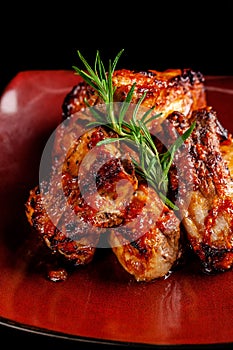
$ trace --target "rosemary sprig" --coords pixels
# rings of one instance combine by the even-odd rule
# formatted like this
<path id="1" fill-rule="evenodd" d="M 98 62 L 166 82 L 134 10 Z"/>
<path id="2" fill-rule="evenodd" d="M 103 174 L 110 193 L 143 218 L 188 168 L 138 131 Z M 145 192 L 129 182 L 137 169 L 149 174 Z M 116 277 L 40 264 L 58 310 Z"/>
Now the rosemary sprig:
<path id="1" fill-rule="evenodd" d="M 139 160 L 132 158 L 132 160 L 135 165 L 136 171 L 152 185 L 165 203 L 174 210 L 178 210 L 177 206 L 169 200 L 166 196 L 168 189 L 168 178 L 169 170 L 173 160 L 176 151 L 189 136 L 193 131 L 195 124 L 193 123 L 189 129 L 181 136 L 177 138 L 173 145 L 163 154 L 159 154 L 150 132 L 147 126 L 148 123 L 161 116 L 161 113 L 152 114 L 154 108 L 148 109 L 140 118 L 137 118 L 140 106 L 146 95 L 146 91 L 142 96 L 134 107 L 131 119 L 127 122 L 125 117 L 131 103 L 135 87 L 134 83 L 121 106 L 117 114 L 114 109 L 114 97 L 115 89 L 112 82 L 113 74 L 118 61 L 124 50 L 123 48 L 116 56 L 112 64 L 110 59 L 107 72 L 100 57 L 99 51 L 97 50 L 94 68 L 91 67 L 81 53 L 77 51 L 79 57 L 85 67 L 85 71 L 75 66 L 73 68 L 77 74 L 81 76 L 88 84 L 94 88 L 100 98 L 106 104 L 106 114 L 98 113 L 93 107 L 93 114 L 96 121 L 88 124 L 90 126 L 94 126 L 102 124 L 107 125 L 119 135 L 119 137 L 106 139 L 98 143 L 98 145 L 124 140 L 131 144 L 139 150 Z"/>

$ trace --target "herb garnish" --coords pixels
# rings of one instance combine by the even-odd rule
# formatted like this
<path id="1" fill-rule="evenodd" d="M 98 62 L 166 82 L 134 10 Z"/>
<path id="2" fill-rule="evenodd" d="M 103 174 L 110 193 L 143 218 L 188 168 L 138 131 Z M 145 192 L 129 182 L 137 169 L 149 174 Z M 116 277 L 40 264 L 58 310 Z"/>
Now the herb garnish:
<path id="1" fill-rule="evenodd" d="M 124 120 L 132 100 L 135 85 L 134 83 L 121 106 L 120 111 L 116 114 L 114 108 L 114 95 L 116 88 L 113 86 L 112 79 L 115 68 L 120 57 L 124 50 L 123 48 L 116 56 L 113 62 L 110 59 L 107 72 L 97 50 L 94 66 L 94 69 L 90 66 L 78 49 L 77 54 L 87 70 L 83 70 L 75 66 L 73 68 L 77 74 L 81 76 L 96 92 L 98 96 L 106 105 L 107 111 L 104 115 L 93 109 L 93 113 L 96 121 L 89 123 L 89 126 L 96 126 L 102 124 L 107 125 L 120 136 L 116 138 L 111 138 L 100 141 L 97 145 L 109 143 L 124 140 L 138 147 L 139 153 L 139 162 L 132 158 L 136 171 L 144 178 L 153 186 L 165 204 L 175 210 L 180 209 L 165 196 L 168 190 L 168 174 L 176 151 L 191 134 L 195 126 L 195 121 L 191 126 L 183 135 L 179 136 L 170 148 L 165 153 L 160 154 L 157 149 L 147 125 L 151 121 L 159 117 L 163 113 L 151 114 L 155 107 L 149 109 L 137 120 L 137 116 L 140 106 L 146 95 L 146 91 L 142 96 L 137 103 L 132 113 L 132 118 L 128 121 Z"/>

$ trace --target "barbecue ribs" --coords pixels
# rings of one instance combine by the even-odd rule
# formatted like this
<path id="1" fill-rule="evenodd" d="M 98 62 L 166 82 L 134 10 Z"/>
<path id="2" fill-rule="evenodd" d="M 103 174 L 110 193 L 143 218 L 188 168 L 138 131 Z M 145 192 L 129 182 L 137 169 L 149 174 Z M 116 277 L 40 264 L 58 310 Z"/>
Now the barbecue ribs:
<path id="1" fill-rule="evenodd" d="M 186 232 L 187 237 L 193 250 L 200 259 L 202 269 L 206 272 L 211 273 L 218 271 L 225 271 L 231 268 L 233 263 L 233 182 L 229 167 L 229 162 L 224 158 L 224 154 L 222 148 L 226 149 L 228 143 L 231 142 L 231 136 L 226 129 L 224 129 L 218 120 L 216 111 L 209 107 L 194 111 L 188 120 L 181 113 L 174 112 L 168 116 L 169 123 L 164 123 L 163 130 L 165 134 L 169 135 L 171 142 L 174 135 L 174 127 L 180 135 L 185 131 L 194 120 L 196 123 L 196 127 L 190 136 L 185 142 L 183 146 L 186 150 L 187 157 L 183 157 L 181 149 L 176 152 L 174 159 L 174 163 L 178 164 L 179 170 L 174 165 L 170 171 L 171 198 L 180 207 L 180 217 Z M 179 188 L 179 196 L 175 196 Z"/>

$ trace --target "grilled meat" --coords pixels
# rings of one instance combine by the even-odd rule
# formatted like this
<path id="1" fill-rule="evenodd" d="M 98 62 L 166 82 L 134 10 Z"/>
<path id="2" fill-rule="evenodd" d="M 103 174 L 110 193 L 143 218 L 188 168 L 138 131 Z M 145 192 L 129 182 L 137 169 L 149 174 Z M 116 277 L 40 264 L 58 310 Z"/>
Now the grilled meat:
<path id="1" fill-rule="evenodd" d="M 31 190 L 26 206 L 26 213 L 29 222 L 52 251 L 56 253 L 60 253 L 68 260 L 74 262 L 77 266 L 91 261 L 102 232 L 100 228 L 104 228 L 119 224 L 124 218 L 125 202 L 130 199 L 133 192 L 137 187 L 137 181 L 131 161 L 127 155 L 122 156 L 115 144 L 96 147 L 97 142 L 113 134 L 101 127 L 90 130 L 81 136 L 72 146 L 67 154 L 61 168 L 53 166 L 49 179 L 43 180 L 40 185 Z"/>
<path id="2" fill-rule="evenodd" d="M 204 82 L 204 76 L 199 72 L 195 72 L 190 69 L 169 69 L 163 72 L 153 70 L 149 70 L 145 72 L 139 72 L 124 69 L 114 71 L 113 78 L 113 85 L 116 90 L 114 96 L 115 102 L 123 102 L 127 94 L 134 83 L 136 83 L 132 101 L 135 105 L 146 91 L 146 95 L 141 105 L 142 114 L 149 109 L 154 107 L 154 113 L 162 113 L 162 115 L 146 126 L 153 134 L 158 132 L 160 123 L 173 111 L 178 111 L 184 114 L 188 118 L 193 110 L 206 106 L 206 98 Z M 82 81 L 71 89 L 70 93 L 65 96 L 62 107 L 62 116 L 63 122 L 56 132 L 53 150 L 53 158 L 59 161 L 65 150 L 69 149 L 70 145 L 75 138 L 85 132 L 84 124 L 93 120 L 93 116 L 88 113 L 86 101 L 91 106 L 99 105 L 101 102 L 96 93 L 86 82 Z M 76 116 L 75 123 L 72 119 Z"/>
<path id="3" fill-rule="evenodd" d="M 153 70 L 138 72 L 125 69 L 115 70 L 113 76 L 113 85 L 116 89 L 115 94 L 115 102 L 123 102 L 133 84 L 136 83 L 132 101 L 135 105 L 146 91 L 146 96 L 141 105 L 147 108 L 155 107 L 156 113 L 162 112 L 163 115 L 161 120 L 174 110 L 180 111 L 187 116 L 191 115 L 192 110 L 206 106 L 206 99 L 203 75 L 199 72 L 195 72 L 190 69 L 169 69 L 162 72 Z M 86 82 L 81 82 L 70 91 L 65 98 L 62 106 L 63 114 L 63 120 L 79 111 L 86 108 L 85 98 L 91 106 L 101 102 L 92 88 Z"/>
<path id="4" fill-rule="evenodd" d="M 199 72 L 195 72 L 190 69 L 186 69 L 182 70 L 178 69 L 169 69 L 162 72 L 154 70 L 149 70 L 145 72 L 136 72 L 124 69 L 115 71 L 113 77 L 113 84 L 116 88 L 115 96 L 115 100 L 120 102 L 124 101 L 130 89 L 135 82 L 136 84 L 132 100 L 135 105 L 146 91 L 146 95 L 142 103 L 142 106 L 148 109 L 155 106 L 155 113 L 162 113 L 161 117 L 157 120 L 154 120 L 148 127 L 152 133 L 158 130 L 158 124 L 162 122 L 172 111 L 179 111 L 189 118 L 193 109 L 194 110 L 206 106 L 206 98 L 204 86 L 204 76 Z"/>
<path id="5" fill-rule="evenodd" d="M 96 245 L 98 242 L 99 236 L 98 232 L 94 232 L 94 229 L 90 234 L 89 226 L 84 224 L 80 225 L 76 225 L 78 220 L 74 220 L 73 216 L 69 216 L 64 201 L 64 197 L 62 193 L 62 189 L 57 187 L 54 194 L 50 185 L 49 190 L 51 194 L 47 194 L 47 201 L 51 200 L 51 204 L 48 208 L 43 201 L 44 197 L 41 193 L 39 185 L 30 191 L 29 197 L 26 203 L 26 214 L 29 222 L 38 236 L 45 244 L 50 249 L 52 253 L 62 257 L 67 261 L 71 262 L 75 265 L 83 265 L 92 261 L 96 249 Z M 59 203 L 62 209 L 58 216 L 56 212 L 53 208 L 53 203 L 55 204 Z M 48 184 L 42 182 L 41 186 L 44 187 Z M 55 222 L 55 215 L 57 218 L 57 222 Z M 53 220 L 51 217 L 53 213 Z"/>
<path id="6" fill-rule="evenodd" d="M 171 272 L 175 264 L 182 253 L 180 237 L 180 222 L 173 211 L 166 206 L 152 187 L 146 187 L 144 182 L 139 182 L 139 186 L 135 194 L 130 210 L 127 214 L 132 216 L 132 214 L 139 205 L 140 209 L 139 213 L 133 220 L 126 217 L 123 226 L 119 226 L 111 230 L 109 239 L 112 249 L 120 263 L 128 273 L 134 276 L 137 281 L 149 281 L 166 276 Z"/>
<path id="7" fill-rule="evenodd" d="M 202 269 L 206 272 L 226 271 L 232 267 L 233 263 L 233 183 L 227 161 L 223 157 L 221 150 L 221 144 L 227 141 L 226 137 L 228 133 L 221 125 L 217 118 L 217 114 L 210 106 L 193 112 L 189 120 L 185 118 L 182 114 L 175 112 L 170 115 L 166 121 L 166 125 L 163 126 L 164 134 L 171 140 L 175 138 L 174 128 L 181 135 L 193 121 L 197 122 L 195 128 L 191 135 L 185 142 L 182 149 L 175 154 L 175 165 L 171 171 L 171 196 L 174 202 L 179 206 L 182 223 L 186 231 L 187 237 L 193 250 L 200 259 Z M 183 156 L 184 148 L 186 149 L 188 156 Z M 177 195 L 179 188 L 179 195 Z"/>
<path id="8" fill-rule="evenodd" d="M 196 126 L 192 134 L 175 154 L 174 162 L 171 168 L 169 192 L 170 199 L 179 207 L 179 212 L 175 213 L 164 204 L 154 189 L 135 173 L 131 157 L 133 151 L 127 147 L 120 147 L 118 142 L 96 147 L 99 140 L 118 136 L 104 126 L 86 130 L 86 124 L 94 119 L 86 107 L 86 99 L 89 105 L 102 109 L 101 102 L 93 88 L 82 82 L 75 86 L 65 98 L 62 107 L 62 124 L 56 129 L 52 152 L 52 165 L 50 175 L 30 192 L 26 205 L 26 214 L 29 222 L 44 243 L 52 252 L 61 256 L 75 265 L 83 265 L 92 261 L 97 248 L 107 243 L 124 269 L 138 281 L 147 281 L 166 276 L 174 267 L 183 251 L 181 232 L 181 226 L 191 247 L 199 258 L 204 272 L 227 271 L 233 265 L 233 224 L 232 217 L 233 211 L 232 184 L 233 164 L 230 155 L 233 151 L 233 142 L 230 133 L 222 127 L 218 120 L 216 112 L 207 106 L 203 74 L 187 69 L 172 69 L 161 72 L 153 70 L 138 72 L 123 69 L 114 72 L 113 81 L 115 102 L 123 102 L 132 86 L 136 83 L 132 101 L 135 105 L 146 91 L 146 96 L 141 105 L 145 109 L 154 108 L 153 113 L 162 113 L 160 117 L 150 122 L 148 127 L 159 149 L 167 147 L 195 121 Z"/>
<path id="9" fill-rule="evenodd" d="M 70 149 L 62 166 L 61 173 L 53 168 L 52 175 L 49 182 L 42 183 L 39 192 L 37 187 L 31 191 L 26 206 L 28 220 L 36 230 L 49 248 L 55 253 L 59 253 L 76 265 L 82 265 L 90 262 L 93 258 L 96 248 L 102 244 L 101 236 L 107 235 L 111 232 L 109 242 L 119 260 L 126 270 L 139 281 L 146 281 L 166 275 L 172 267 L 180 252 L 180 231 L 179 222 L 172 210 L 165 206 L 154 190 L 141 181 L 136 176 L 131 160 L 127 154 L 121 155 L 117 145 L 112 144 L 96 147 L 97 142 L 110 136 L 112 132 L 101 126 L 90 130 L 81 136 Z M 109 239 L 104 237 L 103 242 Z M 130 260 L 128 257 L 131 251 Z M 123 247 L 118 245 L 123 243 Z"/>

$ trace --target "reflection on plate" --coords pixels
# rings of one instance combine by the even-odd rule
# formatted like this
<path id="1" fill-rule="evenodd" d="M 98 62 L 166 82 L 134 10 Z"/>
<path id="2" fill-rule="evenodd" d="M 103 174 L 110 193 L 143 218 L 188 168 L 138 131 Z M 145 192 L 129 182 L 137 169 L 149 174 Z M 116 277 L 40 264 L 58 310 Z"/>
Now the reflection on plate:
<path id="1" fill-rule="evenodd" d="M 232 327 L 233 323 L 233 271 L 211 276 L 201 274 L 193 263 L 180 268 L 165 280 L 159 280 L 146 284 L 136 282 L 124 272 L 110 250 L 104 249 L 98 253 L 91 264 L 73 271 L 65 282 L 55 283 L 46 279 L 39 257 L 39 252 L 31 246 L 32 236 L 25 218 L 24 205 L 29 191 L 38 181 L 38 172 L 41 154 L 46 141 L 61 119 L 61 107 L 64 97 L 77 82 L 79 78 L 69 71 L 28 71 L 17 75 L 6 88 L 0 103 L 0 208 L 1 212 L 0 229 L 0 267 L 1 271 L 0 290 L 1 294 L 0 307 L 0 323 L 10 324 L 45 334 L 52 333 L 57 335 L 94 341 L 98 343 L 105 342 L 153 345 L 208 344 L 233 343 Z M 219 119 L 226 128 L 233 131 L 233 77 L 206 77 L 207 95 L 208 102 L 218 113 Z"/>

